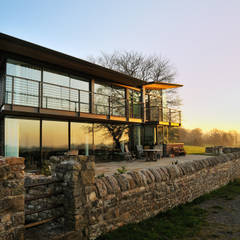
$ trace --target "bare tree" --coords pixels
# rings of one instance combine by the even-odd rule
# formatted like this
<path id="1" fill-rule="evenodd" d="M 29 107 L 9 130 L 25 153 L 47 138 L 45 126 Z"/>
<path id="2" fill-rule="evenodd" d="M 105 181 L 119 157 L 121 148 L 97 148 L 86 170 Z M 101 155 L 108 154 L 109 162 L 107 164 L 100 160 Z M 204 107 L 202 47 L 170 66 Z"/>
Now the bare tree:
<path id="1" fill-rule="evenodd" d="M 105 67 L 125 74 L 145 81 L 164 82 L 172 83 L 175 81 L 176 73 L 174 67 L 170 64 L 169 60 L 160 56 L 146 56 L 140 53 L 132 51 L 128 52 L 129 51 L 122 52 L 116 51 L 111 54 L 102 53 L 101 56 L 95 57 L 89 57 L 90 61 Z M 101 127 L 107 128 L 109 132 L 112 136 L 115 142 L 115 144 L 119 149 L 120 145 L 119 139 L 120 141 L 122 134 L 127 130 L 128 126 L 124 124 L 120 125 L 105 124 Z M 166 91 L 167 99 L 167 104 L 171 106 L 178 106 L 182 103 L 177 95 L 176 90 L 170 90 Z M 159 94 L 160 95 L 159 91 L 155 91 L 153 95 L 157 98 Z"/>
<path id="2" fill-rule="evenodd" d="M 129 52 L 127 51 L 122 52 L 116 51 L 111 54 L 102 53 L 102 55 L 98 57 L 89 57 L 89 60 L 92 62 L 113 70 L 117 71 L 136 78 L 149 82 L 149 81 L 160 82 L 166 82 L 171 83 L 175 82 L 176 75 L 176 71 L 174 67 L 167 58 L 160 56 L 146 56 L 140 53 L 132 51 Z M 168 105 L 177 107 L 181 104 L 181 100 L 177 94 L 177 90 L 172 89 L 170 90 L 166 90 L 167 102 Z"/>

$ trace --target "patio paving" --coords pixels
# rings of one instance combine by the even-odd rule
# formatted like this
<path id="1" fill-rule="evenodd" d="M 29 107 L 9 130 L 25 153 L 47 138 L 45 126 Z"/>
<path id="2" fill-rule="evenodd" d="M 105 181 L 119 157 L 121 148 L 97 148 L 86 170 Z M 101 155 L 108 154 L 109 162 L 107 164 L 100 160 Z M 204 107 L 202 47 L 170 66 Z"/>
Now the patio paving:
<path id="1" fill-rule="evenodd" d="M 101 163 L 96 163 L 96 176 L 103 174 L 106 176 L 114 174 L 117 170 L 117 169 L 122 167 L 123 166 L 125 167 L 127 171 L 139 170 L 144 169 L 152 168 L 160 166 L 166 166 L 171 165 L 177 161 L 179 163 L 190 162 L 196 160 L 204 159 L 212 157 L 213 156 L 199 155 L 185 155 L 187 156 L 182 156 L 171 158 L 170 157 L 166 158 L 162 158 L 157 161 L 154 161 L 146 162 L 145 159 L 141 160 L 137 160 L 132 162 L 126 161 L 109 162 Z"/>

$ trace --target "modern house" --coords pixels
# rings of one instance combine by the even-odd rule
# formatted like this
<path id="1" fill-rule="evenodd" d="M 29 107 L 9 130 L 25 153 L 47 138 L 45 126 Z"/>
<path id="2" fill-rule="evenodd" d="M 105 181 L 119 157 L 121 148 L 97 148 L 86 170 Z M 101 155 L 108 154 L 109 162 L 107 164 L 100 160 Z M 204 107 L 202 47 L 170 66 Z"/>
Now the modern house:
<path id="1" fill-rule="evenodd" d="M 72 149 L 78 149 L 80 154 L 94 154 L 102 157 L 112 151 L 116 143 L 109 131 L 108 127 L 125 126 L 125 130 L 119 142 L 129 143 L 129 147 L 133 150 L 138 145 L 150 145 L 164 143 L 164 134 L 168 128 L 181 126 L 181 115 L 180 111 L 169 109 L 164 105 L 163 94 L 165 89 L 180 87 L 183 85 L 155 82 L 149 83 L 103 67 L 62 53 L 0 33 L 0 90 L 1 94 L 0 105 L 0 154 L 7 156 L 20 156 L 25 157 L 27 166 L 41 165 L 42 160 L 47 159 L 52 155 L 56 155 Z M 152 90 L 156 94 L 151 94 Z"/>

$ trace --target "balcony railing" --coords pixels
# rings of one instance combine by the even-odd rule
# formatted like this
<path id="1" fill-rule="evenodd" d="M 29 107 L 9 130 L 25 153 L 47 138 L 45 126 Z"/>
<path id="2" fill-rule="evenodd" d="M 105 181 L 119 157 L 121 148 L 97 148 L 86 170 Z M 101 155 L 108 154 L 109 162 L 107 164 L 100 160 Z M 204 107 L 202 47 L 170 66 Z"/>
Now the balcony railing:
<path id="1" fill-rule="evenodd" d="M 163 109 L 159 107 L 143 108 L 143 103 L 135 103 L 128 101 L 123 97 L 115 96 L 111 96 L 103 94 L 62 86 L 50 83 L 37 81 L 29 79 L 7 75 L 5 83 L 5 90 L 3 100 L 3 104 L 17 105 L 35 107 L 45 109 L 65 110 L 66 111 L 90 113 L 113 116 L 142 119 L 144 118 L 143 109 L 146 114 L 146 121 L 159 121 L 180 123 L 181 119 L 179 111 L 175 111 L 170 109 Z"/>
<path id="2" fill-rule="evenodd" d="M 181 124 L 181 111 L 174 109 L 166 108 L 162 108 L 158 106 L 154 106 L 146 108 L 146 120 L 150 122 L 168 122 Z"/>

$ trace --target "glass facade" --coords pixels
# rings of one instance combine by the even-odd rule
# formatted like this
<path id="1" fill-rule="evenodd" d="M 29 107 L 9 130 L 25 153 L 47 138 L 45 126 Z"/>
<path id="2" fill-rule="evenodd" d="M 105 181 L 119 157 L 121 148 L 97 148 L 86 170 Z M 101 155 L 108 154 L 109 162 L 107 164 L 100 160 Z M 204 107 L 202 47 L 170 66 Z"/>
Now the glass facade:
<path id="1" fill-rule="evenodd" d="M 90 83 L 87 79 L 78 77 L 72 77 L 68 74 L 58 73 L 48 70 L 43 70 L 39 67 L 34 66 L 25 63 L 12 60 L 8 60 L 6 68 L 6 87 L 5 102 L 8 104 L 12 104 L 28 106 L 39 107 L 40 105 L 44 108 L 72 111 L 89 112 L 89 105 L 90 101 L 89 90 Z M 40 99 L 41 93 L 42 89 L 42 100 Z M 40 82 L 42 78 L 44 82 Z"/>
<path id="2" fill-rule="evenodd" d="M 71 122 L 71 149 L 76 150 L 78 150 L 78 153 L 81 155 L 86 155 L 86 156 L 94 154 L 93 153 L 93 124 L 85 123 L 83 123 Z"/>
<path id="3" fill-rule="evenodd" d="M 134 150 L 137 145 L 143 145 L 152 146 L 156 144 L 160 144 L 165 143 L 167 134 L 164 133 L 165 128 L 162 128 L 154 126 L 148 126 L 136 125 L 132 127 L 131 140 L 129 138 L 129 129 L 127 125 L 118 125 L 104 124 L 56 121 L 44 120 L 40 120 L 20 119 L 7 117 L 5 120 L 5 156 L 17 156 L 24 157 L 26 160 L 26 168 L 36 168 L 40 166 L 42 161 L 47 160 L 52 156 L 57 156 L 62 155 L 70 149 L 73 150 L 78 150 L 78 154 L 83 155 L 95 155 L 96 160 L 106 161 L 113 160 L 117 153 L 124 151 L 124 144 L 131 142 L 132 150 Z M 120 139 L 116 134 L 121 128 L 124 129 Z M 43 142 L 39 142 L 41 138 Z"/>
<path id="4" fill-rule="evenodd" d="M 39 90 L 41 78 L 41 69 L 24 63 L 11 60 L 7 61 L 6 71 L 7 75 L 6 80 L 6 90 L 5 99 L 6 103 L 11 104 L 30 106 L 38 107 L 39 101 Z M 11 93 L 14 92 L 14 95 Z"/>
<path id="5" fill-rule="evenodd" d="M 103 84 L 95 83 L 94 87 L 95 95 L 94 93 L 95 113 L 97 114 L 101 114 L 117 116 L 125 116 L 125 89 L 120 87 L 114 86 L 111 87 Z"/>
<path id="6" fill-rule="evenodd" d="M 142 109 L 141 100 L 141 92 L 134 90 L 129 90 L 130 99 L 129 100 L 130 116 L 130 117 L 135 118 L 141 118 L 142 116 L 142 111 L 141 107 Z"/>
<path id="7" fill-rule="evenodd" d="M 76 108 L 80 107 L 79 110 L 80 108 L 80 112 L 89 112 L 90 96 L 89 89 L 90 91 L 90 82 L 85 79 L 77 77 L 71 77 L 70 80 L 70 87 L 73 88 L 70 92 L 70 98 L 72 106 L 75 107 L 75 103 L 77 104 Z M 80 99 L 80 106 L 78 104 L 78 99 Z M 82 91 L 77 91 L 80 90 Z"/>
<path id="8" fill-rule="evenodd" d="M 43 120 L 42 123 L 42 146 L 43 158 L 44 160 L 49 159 L 50 156 L 55 155 L 62 155 L 65 153 L 64 152 L 68 151 L 69 146 L 68 143 L 68 122 L 53 121 L 49 121 Z"/>
<path id="9" fill-rule="evenodd" d="M 109 115 L 109 110 L 111 91 L 111 87 L 109 86 L 104 85 L 96 83 L 95 82 L 94 89 L 94 93 L 95 91 L 94 98 L 94 106 L 95 112 L 96 114 L 100 114 Z"/>
<path id="10" fill-rule="evenodd" d="M 41 161 L 40 152 L 40 121 L 38 120 L 19 119 L 11 118 L 5 118 L 5 156 L 9 156 L 24 157 L 25 159 L 26 166 L 30 168 L 35 168 L 40 165 L 40 159 Z"/>

